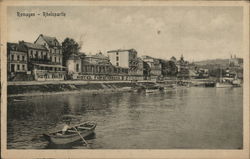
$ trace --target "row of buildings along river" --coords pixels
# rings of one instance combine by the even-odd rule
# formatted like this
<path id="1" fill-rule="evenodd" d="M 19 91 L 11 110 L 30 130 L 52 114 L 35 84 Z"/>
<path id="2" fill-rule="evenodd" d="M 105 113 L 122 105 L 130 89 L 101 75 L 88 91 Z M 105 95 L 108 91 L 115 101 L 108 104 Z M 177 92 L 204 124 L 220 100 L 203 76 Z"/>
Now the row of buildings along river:
<path id="1" fill-rule="evenodd" d="M 63 65 L 63 59 L 62 44 L 54 37 L 46 36 L 41 33 L 33 43 L 29 42 L 21 41 L 17 43 L 7 43 L 7 50 L 8 60 L 7 64 L 8 80 L 11 81 L 28 81 L 67 80 L 112 80 L 116 81 L 123 80 L 159 80 L 173 78 L 178 79 L 196 78 L 201 77 L 206 79 L 209 75 L 209 69 L 205 68 L 199 68 L 194 64 L 184 60 L 182 55 L 179 60 L 173 57 L 168 60 L 161 59 L 148 56 L 143 56 L 139 57 L 137 51 L 134 49 L 120 49 L 107 51 L 107 56 L 100 52 L 95 54 L 87 54 L 79 52 L 77 53 L 71 54 L 67 60 L 65 65 Z M 230 63 L 239 66 L 239 61 L 235 58 L 231 58 Z M 235 73 L 230 73 L 230 75 L 228 70 L 228 76 L 235 76 Z"/>

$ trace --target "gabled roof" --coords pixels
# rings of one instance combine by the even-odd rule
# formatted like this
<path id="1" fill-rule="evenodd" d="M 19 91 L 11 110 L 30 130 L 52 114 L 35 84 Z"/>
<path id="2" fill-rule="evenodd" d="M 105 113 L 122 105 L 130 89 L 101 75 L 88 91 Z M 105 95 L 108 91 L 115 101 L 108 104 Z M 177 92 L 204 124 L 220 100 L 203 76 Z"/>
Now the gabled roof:
<path id="1" fill-rule="evenodd" d="M 69 58 L 69 60 L 80 60 L 81 59 L 80 55 L 72 54 L 71 54 Z"/>
<path id="2" fill-rule="evenodd" d="M 61 47 L 61 46 L 57 39 L 55 38 L 57 37 L 52 37 L 41 34 L 40 34 L 38 38 L 37 39 L 34 43 L 36 43 L 36 42 L 39 38 L 40 37 L 42 37 L 46 42 L 49 46 L 50 47 Z"/>
<path id="3" fill-rule="evenodd" d="M 104 55 L 100 52 L 101 53 L 98 53 L 94 55 L 92 55 L 92 57 L 100 59 L 108 59 L 108 57 Z"/>
<path id="4" fill-rule="evenodd" d="M 17 43 L 13 43 L 7 42 L 7 50 L 12 51 L 16 51 L 25 52 L 28 50 L 26 48 L 22 46 Z"/>
<path id="5" fill-rule="evenodd" d="M 141 56 L 142 59 L 155 59 L 153 57 L 146 55 Z"/>
<path id="6" fill-rule="evenodd" d="M 42 45 L 32 43 L 21 41 L 19 43 L 20 45 L 24 45 L 28 48 L 40 50 L 43 50 L 48 51 L 46 47 Z"/>
<path id="7" fill-rule="evenodd" d="M 18 46 L 18 44 L 16 43 L 11 43 L 7 42 L 7 46 L 8 50 L 15 51 L 17 50 Z"/>
<path id="8" fill-rule="evenodd" d="M 113 50 L 107 51 L 107 53 L 118 52 L 138 52 L 134 49 L 116 49 L 118 50 Z"/>
<path id="9" fill-rule="evenodd" d="M 108 57 L 104 55 L 100 52 L 101 53 L 93 54 L 95 55 L 89 54 L 87 54 L 86 57 L 89 58 L 99 59 L 104 60 L 109 60 L 109 58 Z"/>

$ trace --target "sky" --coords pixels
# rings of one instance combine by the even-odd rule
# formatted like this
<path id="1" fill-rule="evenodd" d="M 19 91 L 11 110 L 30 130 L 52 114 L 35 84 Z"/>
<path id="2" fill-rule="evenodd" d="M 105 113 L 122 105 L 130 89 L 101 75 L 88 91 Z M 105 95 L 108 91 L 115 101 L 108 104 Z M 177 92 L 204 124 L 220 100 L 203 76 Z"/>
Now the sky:
<path id="1" fill-rule="evenodd" d="M 208 59 L 225 58 L 230 58 L 230 54 L 234 54 L 238 57 L 242 57 L 243 47 L 242 49 L 243 37 L 243 8 L 239 6 L 77 6 L 31 7 L 20 6 L 18 7 L 9 7 L 7 23 L 8 27 L 8 42 L 17 42 L 21 40 L 33 43 L 40 34 L 56 37 L 61 42 L 67 37 L 72 38 L 82 45 L 81 52 L 94 54 L 100 51 L 104 53 L 109 50 L 120 49 L 129 49 L 133 48 L 138 51 L 138 56 L 147 55 L 158 58 L 169 59 L 173 56 L 180 58 L 182 53 L 184 58 L 190 61 L 196 61 Z M 18 17 L 16 12 L 31 12 L 40 13 L 44 11 L 47 12 L 62 12 L 66 13 L 66 17 L 45 17 L 41 16 L 29 17 Z"/>

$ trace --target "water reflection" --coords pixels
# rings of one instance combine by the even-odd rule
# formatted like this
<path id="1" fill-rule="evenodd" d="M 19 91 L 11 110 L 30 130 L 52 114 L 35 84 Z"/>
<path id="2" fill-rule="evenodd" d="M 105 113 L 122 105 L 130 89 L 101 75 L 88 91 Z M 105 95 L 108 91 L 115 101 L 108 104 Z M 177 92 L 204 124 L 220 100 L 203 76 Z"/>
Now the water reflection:
<path id="1" fill-rule="evenodd" d="M 91 148 L 96 149 L 108 148 L 109 149 L 120 148 L 125 149 L 142 148 L 158 149 L 181 148 L 204 148 L 211 149 L 215 148 L 228 149 L 242 148 L 242 141 L 243 137 L 242 132 L 242 88 L 230 89 L 200 88 L 184 88 L 150 94 L 130 92 L 114 92 L 98 94 L 86 93 L 62 95 L 23 97 L 21 102 L 15 102 L 12 97 L 8 99 L 8 125 L 7 147 L 21 149 L 41 149 L 45 148 L 50 149 L 63 148 L 63 147 L 49 143 L 41 137 L 41 133 L 55 131 L 63 128 L 63 123 L 60 118 L 64 115 L 73 113 L 79 120 L 75 121 L 76 123 L 88 120 L 97 122 L 95 135 L 88 139 L 91 144 Z M 63 145 L 67 148 L 85 148 L 80 141 L 70 145 Z"/>

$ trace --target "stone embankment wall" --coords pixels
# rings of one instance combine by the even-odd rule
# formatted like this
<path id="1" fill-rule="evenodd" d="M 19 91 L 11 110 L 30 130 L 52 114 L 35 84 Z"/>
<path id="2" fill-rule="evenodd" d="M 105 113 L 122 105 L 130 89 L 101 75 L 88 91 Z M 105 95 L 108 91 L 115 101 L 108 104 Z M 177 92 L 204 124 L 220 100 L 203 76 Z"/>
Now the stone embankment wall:
<path id="1" fill-rule="evenodd" d="M 129 90 L 129 88 L 134 88 L 141 87 L 137 84 L 132 82 L 128 83 L 129 82 L 125 82 L 123 83 L 120 82 L 116 83 L 82 83 L 84 84 L 76 83 L 77 84 L 69 83 L 48 84 L 44 84 L 20 85 L 8 85 L 7 90 L 7 94 L 10 95 L 17 95 L 28 94 L 32 95 L 42 93 L 53 93 L 60 92 L 79 91 L 98 91 L 103 90 L 101 91 L 110 90 L 115 91 L 115 90 L 119 91 L 120 90 Z"/>

